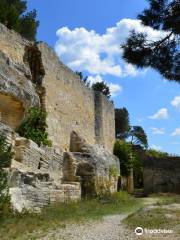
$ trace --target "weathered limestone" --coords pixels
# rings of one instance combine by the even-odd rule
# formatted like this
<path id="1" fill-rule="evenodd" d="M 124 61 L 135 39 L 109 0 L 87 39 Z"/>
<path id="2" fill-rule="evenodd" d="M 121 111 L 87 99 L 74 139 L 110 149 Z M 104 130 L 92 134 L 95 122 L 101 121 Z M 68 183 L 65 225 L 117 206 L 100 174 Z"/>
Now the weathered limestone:
<path id="1" fill-rule="evenodd" d="M 119 159 L 110 153 L 101 146 L 95 145 L 92 146 L 86 143 L 86 141 L 82 138 L 75 132 L 72 132 L 71 135 L 70 147 L 71 153 L 65 153 L 64 158 L 63 168 L 63 172 L 66 181 L 75 181 L 76 177 L 77 176 L 81 177 L 82 189 L 82 194 L 97 194 L 102 191 L 109 190 L 112 192 L 117 191 L 117 183 L 120 172 Z"/>
<path id="2" fill-rule="evenodd" d="M 103 191 L 107 190 L 112 192 L 117 190 L 117 178 L 119 175 L 119 160 L 112 153 L 115 136 L 114 105 L 101 93 L 95 92 L 85 86 L 78 76 L 61 62 L 50 47 L 43 43 L 34 43 L 23 39 L 20 35 L 0 24 L 0 134 L 6 136 L 8 143 L 11 144 L 14 155 L 9 172 L 9 191 L 13 208 L 22 212 L 23 208 L 37 210 L 44 206 L 54 202 L 67 202 L 71 200 L 77 200 L 86 195 L 95 195 Z M 31 140 L 20 137 L 16 132 L 28 110 L 31 106 L 37 106 L 47 111 L 48 116 L 47 121 L 49 136 L 53 143 L 53 147 L 40 147 Z"/>
<path id="3" fill-rule="evenodd" d="M 80 183 L 68 184 L 62 184 L 54 182 L 50 177 L 48 173 L 43 173 L 39 172 L 39 173 L 24 171 L 19 171 L 21 170 L 11 168 L 10 177 L 9 188 L 10 186 L 9 192 L 11 197 L 11 201 L 13 208 L 21 212 L 23 209 L 36 210 L 40 210 L 44 206 L 48 205 L 55 202 L 63 202 L 76 201 L 80 199 L 81 195 Z"/>
<path id="4" fill-rule="evenodd" d="M 11 126 L 15 130 L 20 124 L 24 116 L 25 112 L 29 106 L 39 106 L 40 103 L 38 95 L 35 88 L 29 78 L 31 74 L 29 68 L 24 63 L 14 62 L 19 58 L 15 59 L 9 57 L 12 55 L 7 53 L 9 48 L 8 41 L 7 39 L 7 46 L 4 47 L 2 36 L 2 32 L 0 35 L 0 117 L 0 121 Z M 2 25 L 0 25 L 0 30 L 2 29 Z M 13 39 L 9 39 L 10 42 Z M 15 52 L 13 56 L 15 56 Z"/>
<path id="5" fill-rule="evenodd" d="M 72 131 L 79 132 L 88 143 L 92 145 L 96 143 L 103 145 L 108 150 L 112 152 L 115 134 L 114 106 L 104 95 L 99 92 L 95 94 L 92 90 L 86 87 L 77 74 L 76 74 L 62 63 L 51 49 L 45 43 L 39 43 L 38 47 L 41 53 L 42 61 L 45 71 L 45 75 L 42 82 L 42 86 L 46 89 L 45 101 L 46 109 L 48 113 L 48 131 L 52 140 L 56 146 L 60 146 L 63 151 L 69 150 L 69 137 Z M 102 134 L 101 134 L 100 138 L 96 138 L 99 128 Z M 102 110 L 101 120 L 98 114 Z M 96 98 L 97 94 L 101 97 Z"/>
<path id="6" fill-rule="evenodd" d="M 39 148 L 33 141 L 17 136 L 15 137 L 14 150 L 15 154 L 9 172 L 9 190 L 11 198 L 11 202 L 14 209 L 21 211 L 24 209 L 38 210 L 42 207 L 54 202 L 61 202 L 76 201 L 87 195 L 92 196 L 107 190 L 112 192 L 117 191 L 117 182 L 119 174 L 119 160 L 114 156 L 103 148 L 97 145 L 91 146 L 75 132 L 72 132 L 71 137 L 71 148 L 76 150 L 78 152 L 65 152 L 63 156 L 52 148 Z M 111 169 L 115 169 L 115 175 L 111 175 Z"/>

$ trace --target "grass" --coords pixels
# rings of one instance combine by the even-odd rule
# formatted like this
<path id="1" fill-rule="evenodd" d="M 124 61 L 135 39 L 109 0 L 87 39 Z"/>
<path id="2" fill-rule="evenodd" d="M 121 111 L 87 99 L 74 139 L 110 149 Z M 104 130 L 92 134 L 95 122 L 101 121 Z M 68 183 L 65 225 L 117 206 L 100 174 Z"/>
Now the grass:
<path id="1" fill-rule="evenodd" d="M 125 192 L 118 192 L 120 193 L 102 195 L 94 199 L 86 199 L 82 201 L 78 202 L 74 202 L 67 204 L 55 204 L 44 208 L 40 214 L 35 213 L 31 213 L 25 212 L 21 214 L 15 214 L 9 213 L 4 216 L 0 217 L 0 240 L 21 239 L 37 239 L 38 233 L 41 235 L 46 233 L 48 229 L 51 229 L 59 227 L 65 227 L 67 224 L 75 222 L 75 223 L 84 222 L 91 220 L 97 220 L 102 218 L 103 216 L 113 214 L 117 214 L 134 211 L 138 209 L 142 205 L 142 201 L 131 196 L 130 196 Z M 33 232 L 36 232 L 36 238 L 33 238 Z"/>
<path id="2" fill-rule="evenodd" d="M 180 220 L 180 210 L 173 210 L 158 208 L 154 208 L 156 209 L 141 209 L 137 211 L 137 212 L 130 215 L 124 220 L 124 223 L 128 225 L 130 228 L 134 229 L 138 226 L 137 225 L 142 227 L 143 228 L 155 229 L 159 228 L 163 228 L 170 229 L 174 227 L 176 223 L 177 224 L 178 224 Z M 165 216 L 170 216 L 173 215 L 173 217 L 171 218 Z"/>
<path id="3" fill-rule="evenodd" d="M 126 218 L 123 222 L 125 224 L 131 229 L 134 231 L 135 228 L 139 226 L 140 227 L 150 229 L 172 229 L 177 236 L 177 239 L 180 239 L 180 208 L 173 208 L 170 206 L 166 206 L 168 205 L 176 203 L 180 204 L 180 197 L 179 195 L 167 194 L 154 194 L 150 196 L 159 199 L 157 203 L 156 204 L 155 203 L 153 208 L 149 207 L 140 208 L 139 210 L 133 213 Z"/>
<path id="4" fill-rule="evenodd" d="M 162 205 L 167 205 L 176 203 L 180 204 L 180 195 L 170 194 L 171 193 L 167 194 L 168 193 L 164 194 L 160 194 L 156 195 L 158 194 L 154 195 L 152 193 L 151 197 L 152 197 L 154 196 L 159 198 L 159 199 L 156 204 L 157 205 L 161 206 Z"/>

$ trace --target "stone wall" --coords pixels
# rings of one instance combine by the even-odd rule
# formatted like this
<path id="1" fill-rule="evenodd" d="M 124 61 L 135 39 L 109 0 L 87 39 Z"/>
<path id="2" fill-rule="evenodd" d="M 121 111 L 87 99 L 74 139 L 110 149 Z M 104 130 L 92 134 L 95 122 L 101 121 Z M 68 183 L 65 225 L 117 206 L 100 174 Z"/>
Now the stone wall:
<path id="1" fill-rule="evenodd" d="M 113 192 L 117 190 L 117 180 L 120 170 L 119 161 L 115 156 L 111 154 L 115 138 L 114 105 L 101 93 L 96 93 L 87 87 L 76 74 L 62 63 L 51 48 L 43 43 L 34 43 L 24 40 L 20 35 L 0 24 L 0 134 L 6 136 L 8 143 L 11 144 L 14 155 L 9 171 L 9 191 L 11 198 L 12 205 L 16 210 L 20 211 L 24 208 L 35 209 L 47 205 L 52 202 L 66 202 L 70 200 L 78 200 L 84 195 L 91 195 L 96 194 L 103 190 L 109 190 Z M 21 137 L 15 132 L 25 117 L 28 109 L 33 106 L 38 106 L 47 111 L 48 116 L 47 121 L 49 137 L 53 143 L 52 148 L 40 147 L 30 140 Z"/>
<path id="2" fill-rule="evenodd" d="M 84 138 L 86 138 L 89 143 L 93 144 L 95 143 L 94 134 L 94 97 L 93 92 L 88 89 L 82 82 L 77 75 L 60 62 L 58 58 L 52 50 L 48 46 L 44 44 L 40 44 L 39 48 L 42 54 L 42 59 L 45 71 L 45 76 L 43 80 L 43 85 L 46 90 L 45 103 L 48 114 L 48 118 L 47 122 L 48 126 L 48 131 L 51 139 L 56 147 L 61 147 L 62 150 L 68 150 L 70 141 L 70 134 L 72 130 L 76 131 L 82 134 Z"/>
<path id="3" fill-rule="evenodd" d="M 79 133 L 86 139 L 89 144 L 93 144 L 97 143 L 104 146 L 108 150 L 112 152 L 112 148 L 115 138 L 114 106 L 105 96 L 99 93 L 99 97 L 80 80 L 79 76 L 61 62 L 58 58 L 53 50 L 49 46 L 44 43 L 35 44 L 24 39 L 19 34 L 9 30 L 0 23 L 0 117 L 1 121 L 10 126 L 16 130 L 22 121 L 26 113 L 27 109 L 31 106 L 40 106 L 46 109 L 48 116 L 47 122 L 49 134 L 54 146 L 64 151 L 69 149 L 70 134 L 73 130 Z"/>
<path id="4" fill-rule="evenodd" d="M 175 157 L 157 158 L 151 157 L 153 158 L 146 158 L 144 161 L 144 171 L 143 175 L 144 181 L 144 191 L 146 194 L 156 192 L 169 192 L 180 193 L 180 157 Z"/>
<path id="5" fill-rule="evenodd" d="M 113 148 L 115 140 L 115 115 L 113 102 L 109 100 L 102 94 L 101 93 L 102 97 L 102 109 L 103 119 L 102 126 L 103 130 L 104 144 L 105 149 L 107 149 L 111 152 L 113 152 Z"/>
<path id="6" fill-rule="evenodd" d="M 70 133 L 73 131 L 80 133 L 82 137 L 86 139 L 89 144 L 93 144 L 97 143 L 103 145 L 108 150 L 112 152 L 113 145 L 115 140 L 115 131 L 114 108 L 113 104 L 101 93 L 96 93 L 85 86 L 77 74 L 76 74 L 62 63 L 55 54 L 53 50 L 49 48 L 46 44 L 40 43 L 38 47 L 42 55 L 42 61 L 45 72 L 42 85 L 46 89 L 45 102 L 46 110 L 48 114 L 48 132 L 55 146 L 61 148 L 61 150 L 69 150 Z"/>

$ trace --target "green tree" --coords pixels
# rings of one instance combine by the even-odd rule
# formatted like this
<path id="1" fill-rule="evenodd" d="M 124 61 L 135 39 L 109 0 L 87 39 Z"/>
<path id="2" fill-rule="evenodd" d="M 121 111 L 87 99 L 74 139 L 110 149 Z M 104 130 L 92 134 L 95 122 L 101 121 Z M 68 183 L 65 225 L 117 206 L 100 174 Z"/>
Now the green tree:
<path id="1" fill-rule="evenodd" d="M 130 128 L 129 121 L 129 114 L 127 109 L 125 108 L 121 108 L 119 109 L 115 109 L 115 124 L 116 138 L 123 139 L 126 137 L 126 133 L 129 132 Z"/>
<path id="2" fill-rule="evenodd" d="M 106 83 L 102 81 L 103 82 L 98 82 L 93 84 L 92 87 L 93 90 L 95 91 L 99 91 L 103 93 L 107 98 L 110 98 L 111 97 L 110 92 L 110 90 Z"/>
<path id="3" fill-rule="evenodd" d="M 121 175 L 124 176 L 129 176 L 130 170 L 133 166 L 133 155 L 132 146 L 131 144 L 126 142 L 122 140 L 117 140 L 114 145 L 113 154 L 119 158 L 120 162 Z"/>
<path id="4" fill-rule="evenodd" d="M 127 132 L 127 138 L 130 138 L 130 142 L 135 145 L 139 145 L 144 147 L 146 148 L 148 147 L 148 143 L 147 136 L 144 130 L 141 126 L 132 126 L 129 132 Z"/>
<path id="5" fill-rule="evenodd" d="M 34 107 L 33 107 L 29 109 L 29 110 L 26 118 L 21 125 L 18 130 L 18 132 L 20 135 L 21 136 L 32 140 L 38 144 L 40 147 L 40 145 L 44 145 L 51 146 L 52 144 L 52 143 L 48 138 L 48 134 L 46 130 L 47 126 L 46 121 L 47 113 L 41 109 Z"/>
<path id="6" fill-rule="evenodd" d="M 146 34 L 141 33 L 137 33 L 134 31 L 132 31 L 125 44 L 122 45 L 123 51 L 123 57 L 127 62 L 135 65 L 140 68 L 147 67 L 151 67 L 158 71 L 164 77 L 169 80 L 173 80 L 180 83 L 180 73 L 179 69 L 180 61 L 179 45 L 180 23 L 180 19 L 179 15 L 180 9 L 180 0 L 167 1 L 169 0 L 148 0 L 150 5 L 149 8 L 144 10 L 143 13 L 138 15 L 138 17 L 142 22 L 145 26 L 149 26 L 156 30 L 162 30 L 167 31 L 167 35 L 159 40 L 152 41 L 148 39 Z"/>
<path id="7" fill-rule="evenodd" d="M 0 22 L 2 23 L 10 29 L 12 29 L 20 33 L 21 35 L 29 40 L 35 40 L 37 29 L 39 25 L 39 23 L 36 19 L 36 10 L 34 10 L 30 12 L 26 12 L 27 8 L 26 3 L 27 5 L 26 1 L 18 0 L 0 0 Z"/>

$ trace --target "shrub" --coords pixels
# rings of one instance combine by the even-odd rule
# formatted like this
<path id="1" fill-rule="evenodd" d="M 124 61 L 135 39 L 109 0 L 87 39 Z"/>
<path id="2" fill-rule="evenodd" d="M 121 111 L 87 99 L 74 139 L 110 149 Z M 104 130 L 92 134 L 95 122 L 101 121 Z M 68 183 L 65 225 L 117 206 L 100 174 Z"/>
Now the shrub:
<path id="1" fill-rule="evenodd" d="M 158 151 L 153 149 L 149 149 L 146 153 L 147 156 L 152 157 L 161 158 L 170 156 L 169 155 L 169 154 L 165 152 Z"/>
<path id="2" fill-rule="evenodd" d="M 48 139 L 48 134 L 46 130 L 47 126 L 46 122 L 47 114 L 44 110 L 35 107 L 31 107 L 33 108 L 30 108 L 25 119 L 22 123 L 18 130 L 18 132 L 20 135 L 21 136 L 30 139 L 35 142 L 40 146 L 41 145 L 52 146 L 52 142 Z"/>

